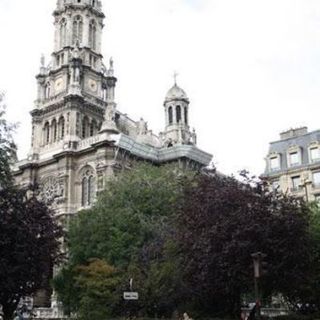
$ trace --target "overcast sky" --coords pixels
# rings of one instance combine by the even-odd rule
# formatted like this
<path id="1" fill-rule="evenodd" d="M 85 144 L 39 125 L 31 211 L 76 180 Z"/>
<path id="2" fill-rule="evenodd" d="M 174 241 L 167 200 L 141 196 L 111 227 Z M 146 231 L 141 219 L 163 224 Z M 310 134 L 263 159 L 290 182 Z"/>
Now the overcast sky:
<path id="1" fill-rule="evenodd" d="M 307 125 L 311 131 L 320 128 L 320 0 L 102 0 L 106 18 L 103 39 L 103 53 L 106 61 L 112 56 L 115 62 L 115 71 L 118 78 L 117 97 L 118 109 L 137 120 L 142 116 L 156 133 L 164 129 L 163 100 L 168 89 L 173 85 L 173 71 L 179 72 L 178 83 L 187 93 L 190 99 L 190 123 L 198 132 L 198 147 L 213 154 L 213 161 L 221 172 L 235 173 L 244 168 L 256 174 L 263 173 L 269 141 L 277 140 L 281 131 L 294 127 Z M 0 89 L 6 92 L 9 118 L 20 123 L 16 140 L 18 144 L 20 158 L 25 157 L 30 147 L 31 121 L 29 114 L 36 96 L 36 85 L 35 76 L 38 71 L 41 52 L 49 59 L 53 46 L 53 23 L 52 13 L 57 0 L 0 0 Z"/>

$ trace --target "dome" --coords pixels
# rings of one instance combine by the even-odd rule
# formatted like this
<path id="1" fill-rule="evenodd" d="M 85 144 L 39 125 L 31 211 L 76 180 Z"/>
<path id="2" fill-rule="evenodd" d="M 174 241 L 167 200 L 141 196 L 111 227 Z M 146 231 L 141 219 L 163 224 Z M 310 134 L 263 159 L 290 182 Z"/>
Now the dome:
<path id="1" fill-rule="evenodd" d="M 188 98 L 186 92 L 175 84 L 168 92 L 165 99 L 166 101 L 175 100 L 188 100 Z"/>

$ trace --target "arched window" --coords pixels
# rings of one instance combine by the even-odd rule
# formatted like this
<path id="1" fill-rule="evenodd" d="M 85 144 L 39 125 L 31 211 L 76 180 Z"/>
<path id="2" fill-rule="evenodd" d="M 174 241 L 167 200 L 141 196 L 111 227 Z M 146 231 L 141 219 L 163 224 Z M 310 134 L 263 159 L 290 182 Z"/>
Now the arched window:
<path id="1" fill-rule="evenodd" d="M 95 120 L 93 120 L 90 125 L 90 136 L 94 136 L 96 133 L 97 124 Z"/>
<path id="2" fill-rule="evenodd" d="M 90 176 L 88 180 L 88 205 L 91 205 L 93 203 L 95 195 L 95 180 L 94 176 Z"/>
<path id="3" fill-rule="evenodd" d="M 46 122 L 44 128 L 44 140 L 45 144 L 49 144 L 50 140 L 50 127 L 48 122 Z"/>
<path id="4" fill-rule="evenodd" d="M 95 192 L 96 190 L 94 173 L 93 170 L 87 167 L 81 177 L 81 202 L 82 206 L 87 206 L 92 204 L 95 198 Z"/>
<path id="5" fill-rule="evenodd" d="M 84 117 L 82 124 L 82 137 L 83 139 L 87 137 L 88 136 L 89 122 L 88 117 Z"/>
<path id="6" fill-rule="evenodd" d="M 62 140 L 64 138 L 65 134 L 65 120 L 63 116 L 61 116 L 58 123 L 59 131 L 59 139 Z"/>
<path id="7" fill-rule="evenodd" d="M 186 106 L 184 110 L 185 112 L 184 111 L 185 120 L 185 124 L 188 124 L 188 109 Z"/>
<path id="8" fill-rule="evenodd" d="M 176 121 L 178 124 L 181 120 L 181 107 L 178 105 L 176 108 Z"/>
<path id="9" fill-rule="evenodd" d="M 96 48 L 96 24 L 94 20 L 92 20 L 89 25 L 89 45 L 94 51 Z"/>
<path id="10" fill-rule="evenodd" d="M 72 38 L 73 44 L 76 44 L 77 41 L 82 42 L 83 26 L 83 22 L 81 16 L 79 16 L 79 15 L 75 17 L 73 23 L 73 34 Z"/>
<path id="11" fill-rule="evenodd" d="M 66 44 L 66 20 L 63 18 L 60 23 L 60 47 L 63 48 Z"/>
<path id="12" fill-rule="evenodd" d="M 52 132 L 53 142 L 56 142 L 57 140 L 57 123 L 55 119 L 52 121 Z"/>
<path id="13" fill-rule="evenodd" d="M 96 2 L 95 0 L 92 0 L 92 6 L 95 6 Z"/>
<path id="14" fill-rule="evenodd" d="M 173 120 L 173 111 L 171 105 L 168 110 L 169 122 L 169 124 L 172 124 Z"/>
<path id="15" fill-rule="evenodd" d="M 82 180 L 82 197 L 81 202 L 82 206 L 86 206 L 88 201 L 88 178 L 86 177 L 85 176 Z"/>
<path id="16" fill-rule="evenodd" d="M 45 87 L 45 98 L 48 99 L 50 98 L 51 90 L 51 86 L 49 82 L 48 82 Z"/>

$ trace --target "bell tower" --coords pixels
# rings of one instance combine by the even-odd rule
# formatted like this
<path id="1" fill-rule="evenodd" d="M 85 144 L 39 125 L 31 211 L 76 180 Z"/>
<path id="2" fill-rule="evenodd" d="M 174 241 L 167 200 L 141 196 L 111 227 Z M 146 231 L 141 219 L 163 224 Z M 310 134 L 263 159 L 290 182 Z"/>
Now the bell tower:
<path id="1" fill-rule="evenodd" d="M 96 135 L 100 130 L 107 114 L 115 113 L 116 105 L 114 101 L 115 89 L 117 80 L 114 76 L 113 63 L 111 59 L 109 69 L 104 65 L 101 50 L 102 33 L 105 16 L 102 11 L 101 0 L 59 0 L 53 13 L 54 19 L 54 49 L 51 56 L 51 62 L 47 65 L 44 57 L 41 58 L 40 69 L 36 77 L 38 86 L 37 100 L 35 102 L 35 108 L 31 111 L 33 127 L 32 138 L 32 148 L 29 155 L 29 160 L 38 159 L 40 154 L 62 150 L 72 149 L 75 144 L 82 140 Z"/>
<path id="2" fill-rule="evenodd" d="M 162 140 L 164 141 L 164 145 L 168 147 L 172 146 L 176 144 L 196 144 L 196 134 L 194 130 L 191 133 L 189 125 L 189 106 L 190 102 L 187 95 L 185 91 L 178 86 L 176 80 L 176 74 L 175 79 L 173 87 L 169 90 L 165 98 L 164 104 L 165 118 L 165 130 L 162 134 Z"/>

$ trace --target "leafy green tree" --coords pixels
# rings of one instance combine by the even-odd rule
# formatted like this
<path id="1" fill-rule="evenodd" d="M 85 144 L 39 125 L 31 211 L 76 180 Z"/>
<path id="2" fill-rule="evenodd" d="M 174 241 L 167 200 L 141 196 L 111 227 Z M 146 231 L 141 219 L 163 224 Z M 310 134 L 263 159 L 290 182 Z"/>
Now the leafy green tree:
<path id="1" fill-rule="evenodd" d="M 309 210 L 305 203 L 287 195 L 270 192 L 263 181 L 253 181 L 245 177 L 244 181 L 240 183 L 236 179 L 215 174 L 198 176 L 195 184 L 185 185 L 185 191 L 184 200 L 179 210 L 177 220 L 177 241 L 182 250 L 183 263 L 185 267 L 184 280 L 187 289 L 186 296 L 195 309 L 205 314 L 215 314 L 219 313 L 234 315 L 239 313 L 242 295 L 253 291 L 253 270 L 251 254 L 259 251 L 267 254 L 268 272 L 262 279 L 261 286 L 266 296 L 279 292 L 292 302 L 296 302 L 299 298 L 310 269 L 310 242 L 308 232 L 309 220 Z"/>
<path id="2" fill-rule="evenodd" d="M 69 262 L 56 280 L 56 288 L 60 298 L 69 311 L 79 312 L 82 306 L 73 299 L 69 299 L 76 291 L 79 296 L 82 292 L 73 285 L 77 267 L 85 265 L 93 258 L 98 258 L 117 269 L 121 278 L 118 294 L 118 302 L 109 313 L 121 314 L 124 306 L 122 299 L 122 292 L 128 289 L 129 278 L 134 278 L 135 290 L 139 290 L 140 298 L 138 303 L 132 304 L 134 309 L 139 310 L 147 314 L 168 313 L 168 309 L 175 307 L 174 296 L 163 295 L 165 291 L 170 292 L 172 287 L 177 285 L 173 278 L 177 271 L 175 259 L 171 261 L 166 257 L 171 254 L 169 239 L 173 233 L 172 225 L 177 199 L 182 193 L 181 178 L 183 173 L 174 166 L 158 167 L 146 164 L 139 164 L 130 170 L 123 172 L 113 180 L 108 183 L 108 188 L 100 196 L 93 208 L 79 213 L 71 224 L 69 232 L 69 249 L 70 257 Z M 166 297 L 161 303 L 154 303 L 159 300 L 159 296 Z"/>
<path id="3" fill-rule="evenodd" d="M 80 299 L 79 304 L 80 306 L 78 314 L 80 319 L 88 319 L 92 318 L 99 319 L 104 319 L 111 315 L 110 312 L 110 308 L 112 311 L 112 306 L 117 302 L 116 291 L 119 285 L 119 278 L 116 269 L 108 265 L 105 261 L 98 259 L 92 259 L 87 266 L 78 266 L 75 271 L 77 273 L 75 286 L 77 287 L 80 292 Z M 108 306 L 108 308 L 101 308 L 101 306 Z"/>
<path id="4" fill-rule="evenodd" d="M 33 294 L 42 286 L 43 280 L 50 272 L 53 263 L 57 262 L 60 256 L 59 247 L 59 239 L 62 235 L 61 229 L 57 224 L 53 217 L 53 212 L 36 198 L 36 191 L 30 188 L 23 190 L 18 189 L 15 185 L 10 170 L 10 164 L 14 161 L 15 147 L 12 138 L 12 132 L 13 128 L 4 118 L 4 108 L 0 108 L 0 113 L 0 304 L 3 310 L 5 320 L 12 319 L 13 314 L 21 298 Z M 1 95 L 0 100 L 4 98 Z"/>
<path id="5" fill-rule="evenodd" d="M 16 126 L 10 123 L 6 120 L 5 115 L 6 107 L 4 102 L 5 96 L 3 93 L 0 93 L 0 189 L 12 183 L 12 176 L 10 170 L 10 165 L 16 157 L 16 146 L 13 140 L 12 135 Z"/>

